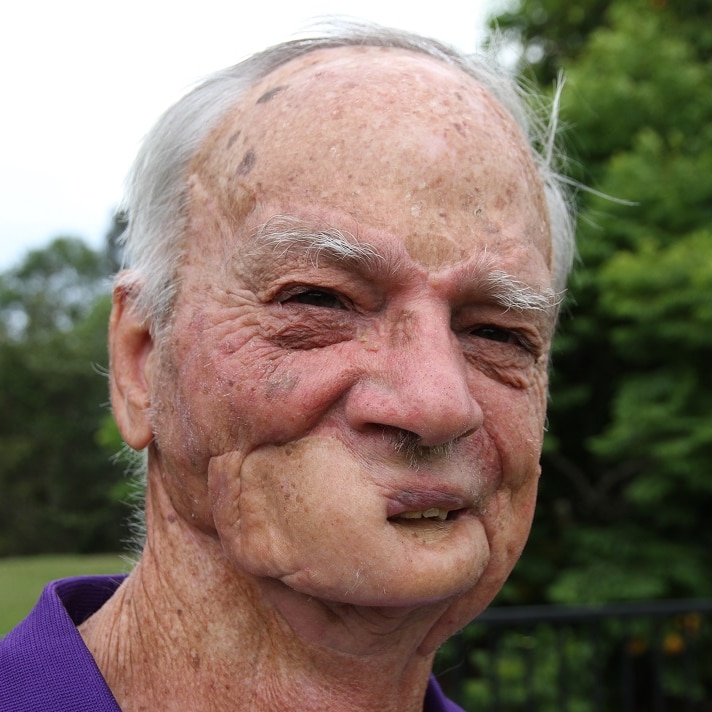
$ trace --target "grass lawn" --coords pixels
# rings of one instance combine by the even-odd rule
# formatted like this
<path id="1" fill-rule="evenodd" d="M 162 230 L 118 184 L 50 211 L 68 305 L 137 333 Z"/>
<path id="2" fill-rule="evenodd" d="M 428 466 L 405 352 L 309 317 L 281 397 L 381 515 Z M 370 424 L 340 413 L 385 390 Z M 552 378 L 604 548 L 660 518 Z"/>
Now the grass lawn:
<path id="1" fill-rule="evenodd" d="M 58 555 L 0 559 L 0 636 L 4 635 L 20 621 L 32 609 L 44 586 L 48 581 L 69 576 L 85 574 L 121 573 L 128 571 L 129 565 L 118 555 L 107 554 L 86 556 L 74 555 Z"/>

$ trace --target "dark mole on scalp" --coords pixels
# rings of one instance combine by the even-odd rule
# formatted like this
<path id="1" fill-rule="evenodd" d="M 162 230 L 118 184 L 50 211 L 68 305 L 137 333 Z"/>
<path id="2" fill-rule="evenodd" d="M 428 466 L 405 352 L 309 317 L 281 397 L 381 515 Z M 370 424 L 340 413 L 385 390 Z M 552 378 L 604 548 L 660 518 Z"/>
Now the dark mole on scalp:
<path id="1" fill-rule="evenodd" d="M 256 155 L 254 149 L 249 149 L 245 154 L 242 159 L 236 171 L 236 176 L 245 175 L 249 173 L 255 165 L 256 161 Z"/>
<path id="2" fill-rule="evenodd" d="M 269 90 L 262 95 L 257 99 L 256 104 L 265 103 L 269 101 L 277 94 L 287 87 L 285 85 L 281 85 Z"/>
<path id="3" fill-rule="evenodd" d="M 233 134 L 228 140 L 226 148 L 229 150 L 240 136 L 241 135 L 241 131 L 239 130 Z"/>

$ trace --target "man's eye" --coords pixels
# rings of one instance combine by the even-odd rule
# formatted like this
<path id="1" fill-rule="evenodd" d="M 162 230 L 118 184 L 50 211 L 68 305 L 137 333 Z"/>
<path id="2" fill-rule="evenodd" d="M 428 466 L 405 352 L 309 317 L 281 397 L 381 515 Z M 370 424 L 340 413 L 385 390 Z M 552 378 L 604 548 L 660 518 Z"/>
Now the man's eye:
<path id="1" fill-rule="evenodd" d="M 347 308 L 343 300 L 336 295 L 328 291 L 317 289 L 310 289 L 292 294 L 280 301 L 284 304 L 291 303 L 295 303 L 330 309 L 340 309 L 342 310 Z"/>
<path id="2" fill-rule="evenodd" d="M 502 343 L 515 344 L 521 344 L 521 339 L 513 332 L 507 329 L 491 325 L 485 325 L 476 328 L 471 331 L 471 335 L 481 338 Z"/>

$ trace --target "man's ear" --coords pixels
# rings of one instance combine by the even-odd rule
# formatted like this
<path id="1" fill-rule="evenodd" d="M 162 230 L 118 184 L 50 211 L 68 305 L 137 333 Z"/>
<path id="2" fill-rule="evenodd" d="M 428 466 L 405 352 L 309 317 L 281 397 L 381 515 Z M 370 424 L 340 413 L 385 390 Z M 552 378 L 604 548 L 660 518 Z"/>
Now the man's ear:
<path id="1" fill-rule="evenodd" d="M 111 404 L 118 428 L 125 442 L 134 450 L 143 450 L 154 438 L 150 415 L 152 378 L 151 367 L 154 344 L 147 323 L 139 318 L 133 306 L 132 287 L 119 283 L 114 287 L 112 310 L 109 325 L 110 385 Z"/>

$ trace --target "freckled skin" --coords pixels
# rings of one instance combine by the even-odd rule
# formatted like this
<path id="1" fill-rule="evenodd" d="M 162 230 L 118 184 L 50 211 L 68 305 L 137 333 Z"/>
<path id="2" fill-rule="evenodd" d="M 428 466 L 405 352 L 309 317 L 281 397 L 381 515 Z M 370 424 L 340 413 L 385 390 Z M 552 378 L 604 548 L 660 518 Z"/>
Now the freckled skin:
<path id="1" fill-rule="evenodd" d="M 548 287 L 550 255 L 540 189 L 518 131 L 497 104 L 468 78 L 408 53 L 372 54 L 365 77 L 361 57 L 326 52 L 317 74 L 294 61 L 260 84 L 212 137 L 195 162 L 196 183 L 210 196 L 222 190 L 217 209 L 209 200 L 195 203 L 196 220 L 214 221 L 218 261 L 204 243 L 184 276 L 168 357 L 180 376 L 163 390 L 187 417 L 177 430 L 172 421 L 156 429 L 170 469 L 183 473 L 173 496 L 202 529 L 215 529 L 234 565 L 254 575 L 279 579 L 305 594 L 362 605 L 423 604 L 472 591 L 477 610 L 495 591 L 479 592 L 478 581 L 487 566 L 508 570 L 525 539 L 537 477 L 546 385 L 546 332 L 539 358 L 519 367 L 517 351 L 488 343 L 464 351 L 451 332 L 452 293 L 458 285 L 457 267 L 484 251 L 515 276 Z M 403 251 L 401 275 L 379 289 L 392 308 L 344 314 L 341 310 L 302 309 L 285 318 L 285 309 L 246 288 L 238 265 L 252 229 L 278 213 L 310 218 L 341 226 L 376 246 Z M 453 463 L 440 463 L 421 474 L 441 487 L 459 489 L 468 500 L 487 498 L 484 516 L 461 517 L 426 547 L 386 520 L 384 501 L 410 478 L 383 445 L 378 427 L 409 429 L 431 444 L 471 435 L 458 443 Z M 314 502 L 309 513 L 270 497 L 282 480 Z M 243 193 L 254 195 L 254 209 L 238 224 L 225 226 L 223 204 L 244 205 Z M 299 267 L 295 278 L 320 284 L 326 271 Z M 382 347 L 376 354 L 362 347 L 363 334 L 378 334 Z M 299 443 L 298 453 L 276 468 L 286 443 Z M 222 264 L 233 249 L 232 275 Z M 229 150 L 216 151 L 234 136 L 242 131 Z M 234 185 L 224 183 L 229 175 L 241 177 Z M 358 298 L 368 285 L 352 287 Z M 358 587 L 348 572 L 359 570 Z"/>
<path id="2" fill-rule="evenodd" d="M 283 66 L 257 85 L 213 133 L 191 165 L 190 226 L 173 323 L 165 341 L 146 356 L 145 398 L 150 404 L 124 433 L 133 445 L 150 440 L 149 487 L 163 494 L 189 531 L 206 538 L 205 557 L 260 593 L 249 600 L 254 609 L 273 606 L 303 643 L 355 655 L 390 647 L 414 658 L 421 673 L 437 645 L 483 609 L 500 588 L 524 546 L 534 508 L 545 411 L 548 354 L 555 315 L 508 312 L 478 292 L 469 276 L 481 262 L 542 290 L 551 286 L 551 246 L 542 190 L 521 134 L 503 109 L 473 81 L 456 70 L 409 52 L 361 48 L 319 51 Z M 317 263 L 299 256 L 249 253 L 254 231 L 276 215 L 290 215 L 317 226 L 334 227 L 372 246 L 384 258 L 366 275 L 334 260 Z M 447 521 L 409 525 L 392 520 L 397 507 L 429 508 L 441 501 L 459 513 Z M 422 447 L 448 446 L 450 452 L 412 462 L 394 446 L 395 433 L 414 433 Z M 213 592 L 228 611 L 231 584 Z M 374 624 L 365 611 L 388 612 Z"/>
<path id="3" fill-rule="evenodd" d="M 411 218 L 405 225 L 408 243 L 433 262 L 462 255 L 457 248 L 458 219 L 466 218 L 468 227 L 488 231 L 490 247 L 528 228 L 550 262 L 550 241 L 542 190 L 521 135 L 500 105 L 470 79 L 418 56 L 373 53 L 374 70 L 364 75 L 360 55 L 349 57 L 344 53 L 316 75 L 300 76 L 300 62 L 289 63 L 260 84 L 215 134 L 195 163 L 206 185 L 234 173 L 233 162 L 248 150 L 264 144 L 265 151 L 256 162 L 252 182 L 264 191 L 263 197 L 292 195 L 297 202 L 307 202 L 307 195 L 317 194 L 325 205 L 335 206 L 360 225 L 364 201 L 368 206 L 368 224 L 388 231 L 394 208 Z M 524 191 L 531 192 L 528 209 L 535 211 L 527 226 L 512 224 L 511 197 Z M 212 145 L 222 145 L 238 126 L 246 128 L 231 152 L 215 152 Z M 499 178 L 493 182 L 489 166 L 479 156 L 497 154 Z M 255 104 L 256 99 L 275 85 L 281 89 L 269 102 Z M 422 122 L 424 130 L 415 134 L 412 122 Z M 464 156 L 470 156 L 473 163 L 463 172 Z M 303 207 L 316 213 L 318 206 L 310 202 Z M 453 129 L 453 113 L 461 130 Z M 413 64 L 422 66 L 421 72 L 413 72 Z M 473 150 L 475 141 L 481 145 L 481 152 Z M 313 53 L 321 58 L 331 51 Z"/>

